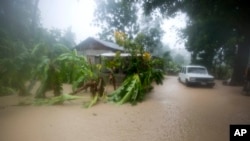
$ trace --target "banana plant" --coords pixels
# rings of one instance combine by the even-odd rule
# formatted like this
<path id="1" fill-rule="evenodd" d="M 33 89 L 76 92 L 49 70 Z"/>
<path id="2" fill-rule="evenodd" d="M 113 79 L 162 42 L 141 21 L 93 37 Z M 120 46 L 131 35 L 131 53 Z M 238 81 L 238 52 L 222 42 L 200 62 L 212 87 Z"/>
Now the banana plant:
<path id="1" fill-rule="evenodd" d="M 163 84 L 163 82 L 164 76 L 162 71 L 161 70 L 153 69 L 148 71 L 140 73 L 136 73 L 127 77 L 120 87 L 108 96 L 108 100 L 119 104 L 123 104 L 128 102 L 134 105 L 135 104 L 138 102 L 142 101 L 144 98 L 146 93 L 150 91 L 153 87 L 151 85 L 154 80 L 156 83 L 157 84 Z"/>
<path id="2" fill-rule="evenodd" d="M 126 79 L 119 88 L 109 95 L 108 96 L 108 100 L 119 104 L 123 104 L 127 102 L 129 102 L 133 104 L 136 104 L 136 102 L 142 100 L 143 95 L 141 82 L 138 74 L 134 74 L 126 78 Z"/>
<path id="3" fill-rule="evenodd" d="M 122 40 L 123 45 L 126 45 L 126 50 L 130 52 L 131 55 L 130 59 L 130 63 L 126 64 L 127 66 L 126 74 L 127 76 L 125 80 L 120 87 L 108 96 L 108 100 L 119 104 L 123 104 L 128 102 L 132 104 L 136 104 L 138 102 L 142 101 L 144 98 L 146 93 L 150 91 L 153 87 L 151 86 L 152 82 L 156 81 L 156 84 L 162 84 L 163 82 L 164 76 L 163 71 L 155 68 L 154 65 L 155 67 L 157 61 L 151 57 L 150 53 L 146 52 L 145 51 L 142 45 L 125 38 L 118 38 L 119 40 L 118 45 Z M 115 37 L 121 37 L 116 35 Z"/>
<path id="4" fill-rule="evenodd" d="M 37 45 L 33 48 L 32 54 L 33 56 L 37 56 L 37 60 L 35 61 L 39 62 L 34 72 L 34 76 L 36 76 L 41 82 L 41 84 L 36 93 L 36 98 L 45 98 L 45 92 L 49 90 L 53 90 L 55 96 L 59 96 L 61 94 L 62 88 L 62 80 L 61 69 L 60 65 L 57 60 L 57 57 L 63 53 L 65 53 L 70 50 L 65 47 L 62 45 L 58 44 L 50 45 L 45 43 L 41 43 Z"/>
<path id="5" fill-rule="evenodd" d="M 120 51 L 116 52 L 116 54 L 114 58 L 110 59 L 103 58 L 104 60 L 104 66 L 108 69 L 110 73 L 109 76 L 109 78 L 110 84 L 111 82 L 115 91 L 117 86 L 116 81 L 116 79 L 114 75 L 115 71 L 119 69 L 120 67 L 121 69 L 122 64 L 122 60 L 120 56 L 121 53 L 119 52 Z"/>
<path id="6" fill-rule="evenodd" d="M 37 75 L 39 78 L 41 82 L 41 84 L 36 94 L 36 97 L 41 98 L 45 97 L 45 92 L 51 89 L 54 91 L 54 95 L 57 96 L 61 95 L 62 89 L 62 85 L 63 83 L 67 83 L 72 84 L 72 91 L 75 91 L 80 85 L 88 80 L 93 77 L 94 73 L 91 71 L 91 67 L 86 60 L 86 58 L 77 54 L 76 50 L 70 51 L 62 45 L 56 46 L 51 47 L 53 48 L 47 48 L 47 46 L 43 46 L 44 48 L 44 54 L 47 54 L 47 56 L 42 56 L 41 62 L 40 63 L 37 68 Z M 36 49 L 40 51 L 42 50 L 40 49 Z M 33 52 L 36 53 L 36 51 Z"/>
<path id="7" fill-rule="evenodd" d="M 63 79 L 62 77 L 64 83 L 68 83 L 72 84 L 72 90 L 75 91 L 80 85 L 94 77 L 95 77 L 95 73 L 91 70 L 91 67 L 89 63 L 87 62 L 85 57 L 80 55 L 78 55 L 76 50 L 74 50 L 71 52 L 65 53 L 59 56 L 57 59 L 61 67 L 61 73 L 63 77 Z"/>
<path id="8" fill-rule="evenodd" d="M 75 94 L 83 90 L 87 90 L 85 89 L 90 88 L 91 95 L 92 97 L 91 101 L 84 104 L 84 107 L 89 108 L 96 104 L 100 98 L 101 99 L 102 99 L 106 97 L 105 92 L 105 84 L 104 79 L 100 72 L 102 68 L 102 65 L 100 64 L 96 64 L 94 65 L 90 64 L 91 66 L 91 74 L 89 74 L 89 77 L 86 77 L 85 80 L 88 80 L 83 83 L 84 84 L 72 93 Z M 75 82 L 78 83 L 78 81 Z"/>

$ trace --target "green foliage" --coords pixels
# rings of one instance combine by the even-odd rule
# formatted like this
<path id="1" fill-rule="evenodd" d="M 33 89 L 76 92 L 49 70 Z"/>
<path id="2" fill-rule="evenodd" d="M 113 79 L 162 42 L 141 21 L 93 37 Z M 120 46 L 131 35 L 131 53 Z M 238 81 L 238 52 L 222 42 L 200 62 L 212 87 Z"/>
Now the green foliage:
<path id="1" fill-rule="evenodd" d="M 184 65 L 186 62 L 184 56 L 180 54 L 176 54 L 173 59 L 174 62 L 179 65 Z"/>
<path id="2" fill-rule="evenodd" d="M 96 0 L 96 3 L 97 7 L 95 13 L 95 24 L 100 27 L 101 27 L 102 31 L 99 36 L 103 39 L 110 40 L 113 38 L 113 33 L 118 30 L 119 31 L 128 33 L 129 37 L 131 37 L 138 32 L 137 16 L 136 14 L 138 10 L 138 8 L 133 1 L 123 0 L 118 0 L 120 1 L 114 0 Z"/>
<path id="3" fill-rule="evenodd" d="M 41 84 L 36 93 L 36 97 L 39 98 L 44 98 L 45 96 L 45 92 L 48 90 L 52 89 L 54 92 L 55 96 L 56 96 L 60 95 L 62 88 L 62 79 L 60 73 L 60 67 L 56 59 L 60 54 L 66 51 L 66 47 L 65 50 L 64 50 L 62 46 L 58 45 L 50 46 L 47 44 L 43 44 L 43 43 L 38 45 L 33 49 L 32 53 L 33 55 L 37 55 L 38 59 L 39 63 L 37 66 L 37 68 L 34 74 L 41 82 Z M 43 56 L 39 57 L 38 56 L 38 52 L 42 53 Z"/>
<path id="4" fill-rule="evenodd" d="M 79 99 L 83 98 L 79 96 L 75 96 L 67 94 L 62 94 L 62 95 L 50 98 L 42 99 L 44 98 L 40 99 L 35 99 L 34 104 L 35 105 L 55 105 L 62 104 L 66 101 L 77 100 L 75 99 Z"/>
<path id="5" fill-rule="evenodd" d="M 231 78 L 232 72 L 232 71 L 231 67 L 223 65 L 218 65 L 214 67 L 213 72 L 212 72 L 217 79 L 224 80 Z"/>
<path id="6" fill-rule="evenodd" d="M 7 90 L 8 89 L 10 88 L 16 91 L 18 91 L 19 95 L 27 95 L 28 93 L 24 85 L 27 80 L 29 80 L 32 66 L 31 61 L 28 61 L 31 59 L 31 55 L 25 44 L 20 41 L 17 41 L 13 40 L 7 36 L 3 35 L 0 39 L 0 76 L 1 74 L 0 85 L 4 88 L 0 90 L 0 93 L 4 93 L 5 86 Z"/>
<path id="7" fill-rule="evenodd" d="M 147 71 L 139 74 L 134 74 L 127 77 L 126 79 L 118 89 L 109 95 L 108 100 L 119 104 L 123 104 L 128 102 L 134 105 L 135 104 L 138 102 L 142 101 L 144 98 L 146 93 L 150 91 L 153 87 L 152 88 L 151 84 L 154 80 L 156 83 L 157 84 L 163 84 L 164 75 L 163 74 L 162 70 L 156 69 L 152 69 L 151 71 Z"/>
<path id="8" fill-rule="evenodd" d="M 99 95 L 95 95 L 90 102 L 87 103 L 83 106 L 86 108 L 90 108 L 96 104 L 97 104 L 99 97 Z"/>
<path id="9" fill-rule="evenodd" d="M 28 94 L 25 84 L 40 81 L 41 83 L 36 93 L 36 99 L 35 103 L 40 104 L 60 104 L 67 100 L 71 100 L 78 97 L 69 97 L 69 95 L 61 95 L 63 83 L 69 83 L 73 85 L 73 90 L 77 89 L 82 84 L 89 80 L 98 80 L 100 75 L 100 69 L 104 66 L 89 64 L 83 56 L 79 56 L 76 51 L 70 51 L 70 47 L 74 46 L 74 36 L 70 28 L 63 32 L 57 29 L 48 30 L 38 27 L 39 23 L 39 11 L 37 8 L 39 0 L 26 2 L 25 0 L 17 0 L 9 1 L 5 0 L 0 2 L 0 23 L 1 27 L 0 32 L 0 73 L 1 77 L 0 82 L 0 94 L 7 94 L 17 92 L 21 95 Z M 132 1 L 118 1 L 110 0 L 98 2 L 100 9 L 96 14 L 99 18 L 99 22 L 103 25 L 103 29 L 112 35 L 115 30 L 130 34 L 125 40 L 125 46 L 131 54 L 131 59 L 133 63 L 128 63 L 128 78 L 132 75 L 134 80 L 129 79 L 125 88 L 129 92 L 121 99 L 121 103 L 127 102 L 129 99 L 135 103 L 139 100 L 143 99 L 145 92 L 151 89 L 150 86 L 151 82 L 155 80 L 158 85 L 162 82 L 161 72 L 152 70 L 153 62 L 149 53 L 145 52 L 145 48 L 149 48 L 149 46 L 156 46 L 156 42 L 161 38 L 150 38 L 150 36 L 156 36 L 156 34 L 161 34 L 161 31 L 153 27 L 149 30 L 141 33 L 145 34 L 136 40 L 130 40 L 138 30 L 137 17 L 136 13 L 139 7 Z M 108 68 L 120 67 L 122 63 L 118 56 L 113 62 L 106 64 Z M 45 93 L 49 90 L 53 90 L 55 97 L 47 99 L 38 99 L 45 98 Z M 90 107 L 96 103 L 99 97 L 94 97 L 89 106 Z M 103 87 L 104 83 L 101 83 L 98 92 L 103 94 L 104 89 Z M 103 21 L 108 24 L 102 24 Z"/>
<path id="10" fill-rule="evenodd" d="M 126 49 L 132 49 L 126 47 L 131 45 L 129 44 L 137 44 L 132 46 L 137 48 L 139 51 L 143 46 L 144 51 L 150 52 L 155 55 L 159 55 L 159 49 L 163 46 L 161 40 L 164 32 L 161 28 L 162 18 L 156 14 L 151 16 L 147 15 L 140 14 L 140 8 L 143 2 L 132 0 L 96 0 L 97 7 L 95 11 L 95 18 L 94 22 L 96 26 L 100 27 L 102 31 L 99 34 L 100 38 L 107 40 L 114 41 L 113 34 L 119 32 L 122 34 L 126 33 L 125 42 L 118 40 L 115 36 L 115 42 Z M 126 39 L 134 40 L 134 42 L 127 42 Z M 127 51 L 130 52 L 132 51 Z"/>
<path id="11" fill-rule="evenodd" d="M 39 0 L 33 1 L 17 0 L 7 1 L 9 0 L 4 0 L 0 2 L 0 12 L 1 10 L 0 19 L 0 75 L 1 75 L 0 84 L 2 87 L 0 93 L 5 93 L 4 91 L 9 88 L 15 90 L 21 95 L 25 95 L 29 94 L 29 92 L 24 84 L 29 81 L 35 82 L 38 76 L 41 81 L 41 75 L 42 71 L 46 71 L 46 67 L 50 67 L 52 69 L 47 69 L 50 72 L 49 75 L 54 77 L 51 81 L 55 81 L 52 83 L 58 83 L 61 81 L 58 76 L 56 80 L 54 76 L 58 73 L 52 73 L 58 71 L 55 65 L 54 67 L 52 60 L 62 53 L 66 51 L 62 44 L 66 44 L 66 42 L 62 42 L 62 40 L 56 40 L 57 36 L 52 36 L 52 34 L 46 30 L 37 26 L 39 23 L 39 11 L 37 7 Z M 60 93 L 60 85 L 55 85 L 56 93 Z M 36 70 L 37 66 L 45 68 L 41 70 Z M 66 33 L 70 34 L 70 29 Z M 36 73 L 41 71 L 40 75 Z M 43 64 L 47 61 L 47 65 Z M 49 58 L 51 61 L 46 60 Z M 42 88 L 47 86 L 43 85 Z"/>
<path id="12" fill-rule="evenodd" d="M 158 84 L 163 84 L 164 76 L 164 74 L 162 70 L 160 69 L 152 69 L 152 70 L 151 74 L 152 73 L 151 77 L 152 81 L 155 81 L 156 83 L 156 84 L 160 85 Z"/>
<path id="13" fill-rule="evenodd" d="M 215 57 L 220 49 L 223 48 L 223 56 L 227 59 L 223 62 L 228 66 L 233 66 L 234 71 L 232 77 L 232 83 L 241 83 L 243 80 L 242 73 L 249 62 L 249 52 L 250 36 L 249 32 L 250 26 L 249 16 L 250 10 L 247 6 L 247 1 L 243 1 L 229 0 L 225 1 L 211 0 L 183 0 L 179 1 L 173 0 L 152 0 L 148 1 L 141 1 L 144 6 L 144 12 L 148 14 L 151 13 L 155 10 L 160 10 L 160 13 L 165 16 L 172 16 L 181 11 L 187 15 L 189 19 L 188 25 L 184 32 L 183 37 L 187 39 L 186 47 L 192 54 L 192 63 L 205 65 L 208 69 L 213 68 L 214 64 L 213 64 Z"/>
<path id="14" fill-rule="evenodd" d="M 4 86 L 0 86 L 0 96 L 4 96 L 14 94 L 17 92 L 15 90 L 9 87 Z"/>
<path id="15" fill-rule="evenodd" d="M 169 74 L 173 74 L 176 75 L 180 70 L 181 65 L 180 67 L 180 65 L 172 61 L 168 61 L 170 62 L 167 62 L 166 66 L 166 70 Z"/>
<path id="16" fill-rule="evenodd" d="M 126 38 L 124 38 L 123 42 L 118 42 L 123 44 L 126 49 L 131 55 L 131 56 L 127 58 L 125 64 L 126 68 L 125 72 L 127 77 L 120 87 L 111 94 L 110 94 L 108 98 L 109 100 L 119 104 L 123 104 L 129 102 L 132 104 L 136 104 L 138 102 L 143 100 L 145 96 L 146 93 L 150 91 L 153 87 L 151 86 L 152 82 L 156 82 L 156 84 L 161 84 L 163 83 L 164 75 L 162 70 L 155 68 L 161 63 L 162 63 L 160 59 L 156 58 L 152 58 L 151 54 L 148 54 L 150 53 L 144 51 L 143 43 L 142 45 L 141 42 L 136 41 L 132 41 Z M 115 37 L 119 39 L 119 35 Z M 122 34 L 117 34 L 120 35 Z"/>
<path id="17" fill-rule="evenodd" d="M 121 52 L 118 51 L 118 53 L 117 51 L 115 56 L 112 60 L 108 60 L 105 62 L 105 66 L 109 68 L 116 68 L 120 66 L 121 62 L 121 57 L 120 56 Z"/>
<path id="18" fill-rule="evenodd" d="M 63 33 L 62 37 L 60 38 L 60 42 L 65 45 L 69 48 L 73 48 L 75 45 L 75 35 L 72 31 L 71 27 L 70 27 L 66 29 Z"/>
<path id="19" fill-rule="evenodd" d="M 87 79 L 93 75 L 89 65 L 87 64 L 86 59 L 82 56 L 78 56 L 76 51 L 69 52 L 67 48 L 63 46 L 59 45 L 60 46 L 56 45 L 49 48 L 46 46 L 40 46 L 39 50 L 38 51 L 36 47 L 33 53 L 36 54 L 36 51 L 43 52 L 45 52 L 44 55 L 48 54 L 46 55 L 48 56 L 42 56 L 40 61 L 41 61 L 37 68 L 36 75 L 41 81 L 41 85 L 38 90 L 36 94 L 37 98 L 46 96 L 44 95 L 46 91 L 52 89 L 54 92 L 55 96 L 57 96 L 61 94 L 62 88 L 62 83 L 64 82 L 69 83 L 73 83 L 73 90 L 74 90 L 82 83 Z M 44 47 L 44 49 L 40 48 Z"/>
<path id="20" fill-rule="evenodd" d="M 15 40 L 19 40 L 25 42 L 27 45 L 31 40 L 32 42 L 32 27 L 31 29 L 32 24 L 36 22 L 38 25 L 39 23 L 39 13 L 34 13 L 34 10 L 36 6 L 34 2 L 35 1 L 17 0 L 10 0 L 12 1 L 6 0 L 1 0 L 0 3 L 0 12 L 1 10 L 0 19 L 0 27 L 5 30 L 9 37 Z"/>
<path id="21" fill-rule="evenodd" d="M 135 38 L 135 41 L 136 43 L 141 45 L 144 49 L 144 51 L 150 52 L 152 54 L 159 56 L 160 52 L 159 54 L 160 49 L 163 47 L 162 41 L 162 37 L 164 33 L 163 29 L 161 29 L 161 24 L 162 20 L 160 17 L 152 16 L 147 16 L 143 15 L 142 21 L 140 22 L 144 25 L 140 27 L 142 28 L 141 29 L 139 34 L 138 32 Z"/>
<path id="22" fill-rule="evenodd" d="M 134 74 L 134 75 L 129 76 L 118 89 L 111 94 L 109 95 L 108 99 L 111 101 L 113 101 L 119 104 L 123 104 L 127 102 L 129 102 L 133 104 L 136 104 L 136 102 L 141 101 L 143 98 L 144 93 L 142 91 L 140 79 L 138 74 Z"/>
<path id="23" fill-rule="evenodd" d="M 170 55 L 170 51 L 165 51 L 167 52 L 164 52 L 161 59 L 163 60 L 162 65 L 164 69 L 162 69 L 166 72 L 168 73 L 166 74 L 175 75 L 179 72 L 180 66 L 184 64 L 182 61 L 183 57 L 183 56 L 177 54 L 174 58 L 173 60 L 172 57 Z"/>
<path id="24" fill-rule="evenodd" d="M 88 80 L 94 77 L 93 75 L 94 75 L 93 71 L 91 70 L 91 66 L 87 63 L 86 58 L 83 56 L 79 56 L 76 51 L 75 49 L 74 51 L 62 54 L 57 58 L 57 60 L 60 66 L 62 79 L 64 83 L 69 83 L 73 84 L 73 88 L 72 86 L 73 92 L 77 88 L 83 83 Z"/>

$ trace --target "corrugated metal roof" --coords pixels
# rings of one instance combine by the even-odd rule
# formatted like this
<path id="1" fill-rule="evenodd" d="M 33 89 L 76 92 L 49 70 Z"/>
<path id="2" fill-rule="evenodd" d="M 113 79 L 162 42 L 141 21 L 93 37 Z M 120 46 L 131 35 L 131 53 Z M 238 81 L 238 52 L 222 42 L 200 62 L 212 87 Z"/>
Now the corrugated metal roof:
<path id="1" fill-rule="evenodd" d="M 93 39 L 107 47 L 113 48 L 114 49 L 123 51 L 124 49 L 124 48 L 116 44 L 111 42 L 105 41 L 98 39 L 93 38 Z"/>
<path id="2" fill-rule="evenodd" d="M 86 42 L 88 40 L 93 40 L 99 43 L 108 48 L 110 48 L 116 50 L 122 51 L 125 49 L 117 44 L 111 42 L 105 41 L 91 37 L 88 37 L 88 38 L 81 42 L 76 48 L 77 48 L 81 47 L 82 43 L 83 45 L 85 41 Z"/>

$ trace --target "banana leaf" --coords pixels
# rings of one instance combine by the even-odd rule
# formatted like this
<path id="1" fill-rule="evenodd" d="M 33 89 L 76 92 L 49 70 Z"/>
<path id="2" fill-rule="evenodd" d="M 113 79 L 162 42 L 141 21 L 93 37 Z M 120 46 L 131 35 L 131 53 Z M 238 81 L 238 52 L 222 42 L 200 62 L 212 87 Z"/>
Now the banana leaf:
<path id="1" fill-rule="evenodd" d="M 139 99 L 139 97 L 141 94 L 142 93 L 141 88 L 141 82 L 138 74 L 134 74 L 134 75 L 128 77 L 124 82 L 121 87 L 120 87 L 115 91 L 108 96 L 108 100 L 111 101 L 112 101 L 118 104 L 123 104 L 129 102 L 133 104 L 136 104 Z"/>
<path id="2" fill-rule="evenodd" d="M 96 94 L 94 98 L 93 96 L 93 98 L 90 102 L 85 105 L 86 108 L 90 108 L 91 107 L 97 103 L 98 99 L 99 96 L 97 95 Z"/>
<path id="3" fill-rule="evenodd" d="M 62 94 L 62 95 L 50 98 L 42 99 L 35 99 L 34 104 L 35 105 L 55 105 L 62 104 L 66 101 L 69 101 L 78 99 L 83 98 L 79 96 L 75 96 L 68 94 Z"/>

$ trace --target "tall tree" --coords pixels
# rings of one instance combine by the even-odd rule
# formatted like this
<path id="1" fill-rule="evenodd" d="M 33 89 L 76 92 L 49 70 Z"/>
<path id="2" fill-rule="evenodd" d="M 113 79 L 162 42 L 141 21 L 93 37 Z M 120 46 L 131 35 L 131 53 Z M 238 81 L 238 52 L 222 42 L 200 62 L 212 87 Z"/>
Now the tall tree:
<path id="1" fill-rule="evenodd" d="M 33 10 L 35 6 L 34 0 L 27 1 L 25 0 L 1 0 L 0 3 L 0 63 L 0 75 L 2 76 L 0 80 L 0 93 L 5 93 L 4 89 L 13 89 L 19 91 L 19 94 L 22 95 L 26 94 L 26 90 L 24 86 L 25 82 L 30 78 L 30 74 L 32 69 L 30 50 L 32 47 L 33 36 L 32 35 L 31 27 L 34 15 L 36 16 L 39 14 L 34 14 Z M 39 16 L 35 19 L 39 24 Z"/>
<path id="2" fill-rule="evenodd" d="M 34 3 L 33 11 L 32 20 L 31 27 L 31 31 L 33 34 L 34 36 L 36 31 L 35 30 L 37 26 L 37 22 L 38 22 L 37 18 L 39 18 L 37 14 L 39 10 L 38 8 L 39 0 L 35 0 Z"/>
<path id="3" fill-rule="evenodd" d="M 162 46 L 161 40 L 164 32 L 161 28 L 162 19 L 160 15 L 156 13 L 154 15 L 148 16 L 142 15 L 142 12 L 140 10 L 141 3 L 139 1 L 125 0 L 96 0 L 97 8 L 95 12 L 95 21 L 96 25 L 101 27 L 102 30 L 99 35 L 102 39 L 111 40 L 115 31 L 119 31 L 121 33 L 126 33 L 129 39 L 135 39 L 135 43 L 136 42 L 141 45 L 143 49 L 155 55 L 159 55 L 159 50 Z"/>
<path id="4" fill-rule="evenodd" d="M 101 27 L 102 31 L 99 34 L 102 39 L 111 40 L 115 40 L 113 39 L 112 39 L 115 31 L 126 33 L 129 37 L 133 37 L 138 31 L 139 26 L 138 25 L 137 20 L 138 18 L 136 13 L 138 12 L 138 6 L 131 0 L 96 0 L 97 7 L 95 13 L 95 23 L 96 25 Z"/>
<path id="5" fill-rule="evenodd" d="M 153 16 L 143 16 L 140 23 L 140 31 L 135 40 L 138 42 L 140 42 L 140 44 L 144 46 L 145 51 L 147 51 L 155 55 L 159 56 L 160 49 L 164 46 L 163 45 L 161 41 L 163 36 L 164 32 L 161 27 L 162 21 L 161 17 L 155 16 L 155 15 Z"/>
<path id="6" fill-rule="evenodd" d="M 7 32 L 9 36 L 18 40 L 22 40 L 23 41 L 28 42 L 32 39 L 31 30 L 30 25 L 31 27 L 33 20 L 34 22 L 34 10 L 35 4 L 34 0 L 28 0 L 30 1 L 24 0 L 10 0 L 12 1 L 6 0 L 1 0 L 0 3 L 0 28 L 6 32 Z M 36 21 L 36 23 L 39 19 L 39 18 L 36 11 L 35 15 L 37 16 Z"/>
<path id="7" fill-rule="evenodd" d="M 243 79 L 242 75 L 245 68 L 248 62 L 250 38 L 250 20 L 249 22 L 250 14 L 249 16 L 250 10 L 247 6 L 247 2 L 242 0 L 229 0 L 225 1 L 211 0 L 206 0 L 202 1 L 196 0 L 182 0 L 178 1 L 174 0 L 148 0 L 144 2 L 144 9 L 146 13 L 149 13 L 156 9 L 160 10 L 162 14 L 167 15 L 172 15 L 180 11 L 187 13 L 190 19 L 189 25 L 187 29 L 189 31 L 187 35 L 188 37 L 188 48 L 193 54 L 193 59 L 195 60 L 197 55 L 202 57 L 207 57 L 207 62 L 212 62 L 217 51 L 222 47 L 227 51 L 236 49 L 237 51 L 235 55 L 234 65 L 234 69 L 232 77 L 232 84 L 238 84 L 242 83 Z M 193 47 L 194 44 L 197 47 Z"/>
<path id="8" fill-rule="evenodd" d="M 75 35 L 72 31 L 71 27 L 68 27 L 63 33 L 62 37 L 61 38 L 60 42 L 67 46 L 69 48 L 73 48 L 75 45 Z"/>

